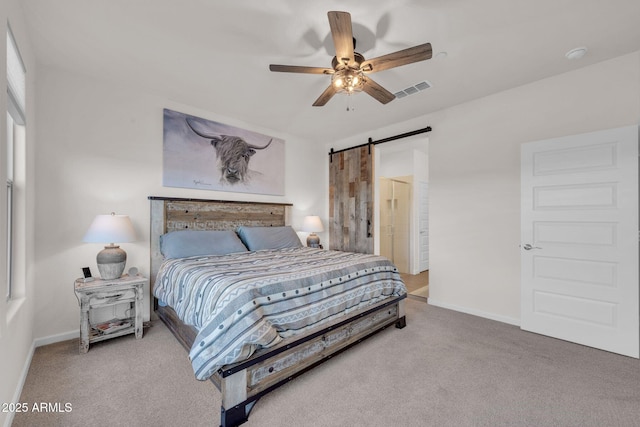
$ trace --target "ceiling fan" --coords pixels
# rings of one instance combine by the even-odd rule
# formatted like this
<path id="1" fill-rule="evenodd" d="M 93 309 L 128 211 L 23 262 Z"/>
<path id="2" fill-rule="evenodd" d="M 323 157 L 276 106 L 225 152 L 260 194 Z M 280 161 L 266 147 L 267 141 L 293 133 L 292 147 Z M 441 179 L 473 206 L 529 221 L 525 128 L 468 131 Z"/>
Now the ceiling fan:
<path id="1" fill-rule="evenodd" d="M 337 93 L 343 92 L 348 94 L 363 91 L 383 104 L 389 103 L 396 96 L 370 78 L 368 74 L 412 63 L 430 59 L 432 55 L 432 48 L 430 42 L 368 60 L 355 50 L 355 39 L 352 33 L 351 15 L 347 12 L 329 11 L 328 17 L 336 53 L 330 68 L 270 64 L 270 71 L 277 72 L 285 72 L 332 75 L 331 83 L 313 104 L 313 106 L 323 106 Z"/>

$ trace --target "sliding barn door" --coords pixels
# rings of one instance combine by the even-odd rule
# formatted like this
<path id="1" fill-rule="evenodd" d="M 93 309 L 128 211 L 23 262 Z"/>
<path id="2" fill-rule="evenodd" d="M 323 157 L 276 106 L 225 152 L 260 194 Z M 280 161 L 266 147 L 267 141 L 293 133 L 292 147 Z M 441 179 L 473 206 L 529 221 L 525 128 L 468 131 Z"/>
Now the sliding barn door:
<path id="1" fill-rule="evenodd" d="M 330 218 L 330 249 L 364 253 L 373 253 L 374 248 L 373 229 L 373 219 L 374 205 L 373 192 L 374 164 L 373 145 L 368 145 L 339 152 L 331 155 L 329 176 Z"/>

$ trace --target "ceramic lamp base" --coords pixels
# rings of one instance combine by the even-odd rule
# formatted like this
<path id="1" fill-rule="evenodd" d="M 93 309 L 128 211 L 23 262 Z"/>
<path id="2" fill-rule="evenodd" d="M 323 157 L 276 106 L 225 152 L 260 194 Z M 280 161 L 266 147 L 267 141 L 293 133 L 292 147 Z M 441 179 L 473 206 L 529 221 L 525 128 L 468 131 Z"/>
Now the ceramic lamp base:
<path id="1" fill-rule="evenodd" d="M 307 246 L 310 247 L 315 248 L 319 248 L 320 246 L 320 241 L 319 236 L 316 235 L 318 234 L 312 233 L 307 237 Z"/>
<path id="2" fill-rule="evenodd" d="M 105 280 L 113 280 L 121 277 L 126 264 L 126 252 L 116 245 L 109 245 L 97 254 L 97 265 L 101 278 Z"/>

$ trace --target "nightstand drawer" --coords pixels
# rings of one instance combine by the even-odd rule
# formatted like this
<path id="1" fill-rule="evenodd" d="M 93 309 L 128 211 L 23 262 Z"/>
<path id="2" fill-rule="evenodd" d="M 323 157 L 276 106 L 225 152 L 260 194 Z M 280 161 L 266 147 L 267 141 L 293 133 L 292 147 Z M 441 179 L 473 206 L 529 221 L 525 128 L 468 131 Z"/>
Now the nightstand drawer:
<path id="1" fill-rule="evenodd" d="M 96 308 L 116 304 L 122 302 L 132 302 L 135 298 L 135 290 L 131 289 L 127 289 L 119 291 L 101 292 L 97 292 L 90 296 L 90 302 L 89 304 L 90 308 Z"/>

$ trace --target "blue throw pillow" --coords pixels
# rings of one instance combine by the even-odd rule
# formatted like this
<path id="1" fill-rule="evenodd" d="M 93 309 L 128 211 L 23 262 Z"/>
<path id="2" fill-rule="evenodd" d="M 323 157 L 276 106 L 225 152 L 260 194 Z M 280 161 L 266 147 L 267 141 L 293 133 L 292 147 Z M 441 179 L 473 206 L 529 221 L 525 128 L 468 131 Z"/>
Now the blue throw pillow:
<path id="1" fill-rule="evenodd" d="M 297 234 L 290 226 L 274 227 L 254 227 L 242 226 L 237 229 L 238 235 L 247 248 L 252 251 L 267 249 L 273 249 L 296 248 L 303 246 Z"/>
<path id="2" fill-rule="evenodd" d="M 174 231 L 160 236 L 160 244 L 161 252 L 165 258 L 182 258 L 194 256 L 217 255 L 221 255 L 240 252 L 246 252 L 247 250 L 234 231 L 187 230 L 182 231 Z"/>

